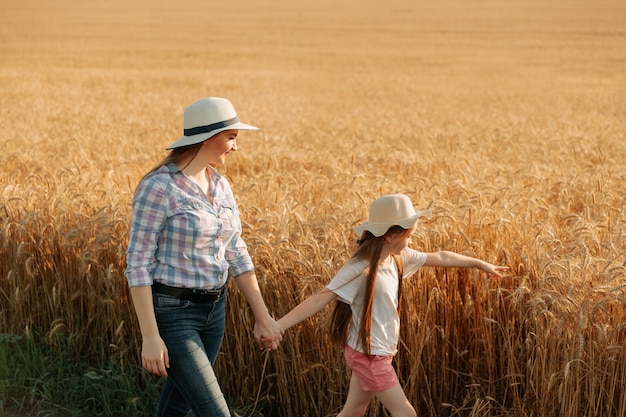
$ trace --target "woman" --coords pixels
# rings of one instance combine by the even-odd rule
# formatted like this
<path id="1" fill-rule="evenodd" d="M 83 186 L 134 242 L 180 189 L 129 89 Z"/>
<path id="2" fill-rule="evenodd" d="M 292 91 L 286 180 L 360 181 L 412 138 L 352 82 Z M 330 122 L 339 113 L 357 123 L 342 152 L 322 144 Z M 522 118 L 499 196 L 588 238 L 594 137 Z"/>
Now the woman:
<path id="1" fill-rule="evenodd" d="M 346 403 L 337 417 L 364 416 L 371 400 L 375 395 L 394 417 L 415 417 L 416 413 L 399 383 L 392 361 L 399 339 L 402 279 L 411 277 L 421 266 L 448 267 L 467 267 L 478 268 L 490 274 L 500 277 L 508 268 L 494 265 L 478 259 L 446 251 L 427 253 L 419 252 L 408 247 L 419 216 L 430 216 L 430 210 L 415 211 L 408 196 L 400 194 L 381 196 L 371 203 L 368 221 L 353 229 L 360 237 L 359 246 L 353 256 L 338 272 L 326 288 L 306 299 L 278 321 L 285 330 L 317 313 L 333 300 L 337 300 L 331 319 L 331 339 L 343 346 L 347 364 L 352 372 Z"/>
<path id="2" fill-rule="evenodd" d="M 276 350 L 283 332 L 268 312 L 260 292 L 252 261 L 241 235 L 239 212 L 229 182 L 214 169 L 221 166 L 230 152 L 237 150 L 236 141 L 239 130 L 260 130 L 253 126 L 239 122 L 235 109 L 227 99 L 211 97 L 196 101 L 186 108 L 184 114 L 184 136 L 169 146 L 170 153 L 139 182 L 134 197 L 127 258 L 126 273 L 142 336 L 142 366 L 150 372 L 167 377 L 155 416 L 186 416 L 192 410 L 196 417 L 230 416 L 229 411 L 213 370 L 224 334 L 226 284 L 230 274 L 251 307 L 255 320 L 254 336 L 261 347 L 261 338 L 269 341 L 265 346 Z"/>

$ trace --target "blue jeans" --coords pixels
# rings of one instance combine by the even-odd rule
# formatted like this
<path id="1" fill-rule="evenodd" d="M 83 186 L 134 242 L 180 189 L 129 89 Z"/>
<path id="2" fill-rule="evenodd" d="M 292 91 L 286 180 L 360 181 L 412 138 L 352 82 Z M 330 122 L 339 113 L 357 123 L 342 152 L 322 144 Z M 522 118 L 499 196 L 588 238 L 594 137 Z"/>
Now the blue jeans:
<path id="1" fill-rule="evenodd" d="M 153 297 L 156 319 L 160 334 L 168 350 L 170 365 L 155 417 L 180 417 L 187 416 L 191 410 L 196 417 L 226 417 L 230 415 L 226 401 L 216 378 L 213 367 L 223 340 L 225 319 L 225 294 L 216 303 L 202 304 L 180 299 L 167 295 L 155 293 Z"/>

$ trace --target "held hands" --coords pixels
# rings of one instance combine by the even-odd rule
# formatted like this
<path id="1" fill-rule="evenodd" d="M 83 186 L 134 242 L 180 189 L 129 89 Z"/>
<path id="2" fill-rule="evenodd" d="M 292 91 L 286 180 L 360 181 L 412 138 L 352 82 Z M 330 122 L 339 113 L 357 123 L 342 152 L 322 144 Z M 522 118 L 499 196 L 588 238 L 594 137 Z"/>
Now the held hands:
<path id="1" fill-rule="evenodd" d="M 147 371 L 160 376 L 167 376 L 167 369 L 170 367 L 168 350 L 162 339 L 158 336 L 148 338 L 144 338 L 142 345 L 142 365 Z M 269 315 L 264 321 L 255 323 L 254 330 L 254 336 L 260 348 L 270 350 L 277 350 L 285 330 L 272 318 Z"/>
<path id="2" fill-rule="evenodd" d="M 280 326 L 278 322 L 268 315 L 265 320 L 256 322 L 254 328 L 254 337 L 260 349 L 277 350 L 284 334 L 284 329 Z"/>

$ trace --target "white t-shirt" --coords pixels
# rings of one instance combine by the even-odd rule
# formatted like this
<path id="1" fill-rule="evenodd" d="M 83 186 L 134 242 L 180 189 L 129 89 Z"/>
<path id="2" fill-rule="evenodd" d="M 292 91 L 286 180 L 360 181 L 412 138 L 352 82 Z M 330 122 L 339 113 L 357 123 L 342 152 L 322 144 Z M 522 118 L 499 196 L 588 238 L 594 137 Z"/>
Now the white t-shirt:
<path id="1" fill-rule="evenodd" d="M 394 261 L 379 266 L 372 308 L 372 321 L 370 339 L 371 343 L 370 350 L 371 355 L 392 356 L 396 354 L 399 337 L 400 319 L 397 311 L 398 301 L 398 272 L 396 263 Z M 350 304 L 352 313 L 352 320 L 347 342 L 350 347 L 363 353 L 358 338 L 358 334 L 362 316 L 366 283 L 366 275 L 364 271 L 368 265 L 367 260 L 351 260 L 342 267 L 326 287 L 337 295 L 339 301 Z M 401 254 L 403 265 L 403 279 L 410 278 L 426 261 L 426 254 L 407 247 Z"/>

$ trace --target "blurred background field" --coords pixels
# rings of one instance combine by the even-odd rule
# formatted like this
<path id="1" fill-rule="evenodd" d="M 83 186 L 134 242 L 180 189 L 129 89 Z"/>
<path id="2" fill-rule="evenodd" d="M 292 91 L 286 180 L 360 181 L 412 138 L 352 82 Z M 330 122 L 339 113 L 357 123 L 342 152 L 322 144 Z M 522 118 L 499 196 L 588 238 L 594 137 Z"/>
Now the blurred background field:
<path id="1" fill-rule="evenodd" d="M 423 270 L 410 281 L 402 347 L 396 360 L 401 382 L 420 416 L 626 416 L 625 276 L 626 254 L 626 3 L 616 0 L 408 1 L 206 1 L 0 0 L 0 307 L 0 333 L 29 338 L 96 368 L 112 362 L 121 368 L 139 364 L 140 337 L 123 272 L 132 193 L 139 178 L 165 155 L 164 147 L 181 136 L 183 107 L 201 97 L 222 96 L 231 99 L 243 120 L 264 129 L 239 135 L 238 148 L 221 171 L 229 177 L 243 214 L 244 231 L 268 306 L 278 317 L 324 285 L 355 248 L 351 226 L 366 218 L 369 201 L 384 193 L 406 192 L 419 207 L 431 207 L 435 218 L 422 222 L 412 245 L 421 251 L 451 250 L 510 266 L 511 273 L 499 281 L 470 270 Z M 341 352 L 328 344 L 324 313 L 288 332 L 281 350 L 266 356 L 253 346 L 251 315 L 236 289 L 231 287 L 226 340 L 217 366 L 226 396 L 270 416 L 335 416 L 347 394 L 347 376 Z M 11 397 L 10 378 L 21 370 L 4 368 L 2 408 L 25 400 Z M 99 384 L 98 374 L 86 373 L 87 384 Z M 136 389 L 157 383 L 143 376 Z M 376 403 L 368 415 L 387 415 Z M 106 396 L 93 407 L 106 409 Z M 98 415 L 123 415 L 114 410 Z"/>

